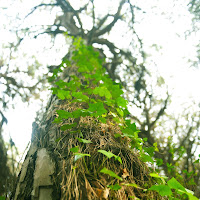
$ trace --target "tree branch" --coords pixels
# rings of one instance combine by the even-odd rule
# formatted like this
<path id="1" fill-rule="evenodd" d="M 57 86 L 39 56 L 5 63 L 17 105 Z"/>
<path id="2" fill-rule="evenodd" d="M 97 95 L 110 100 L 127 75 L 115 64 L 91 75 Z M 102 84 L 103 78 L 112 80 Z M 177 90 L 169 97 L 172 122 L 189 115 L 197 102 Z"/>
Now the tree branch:
<path id="1" fill-rule="evenodd" d="M 94 35 L 96 37 L 98 37 L 110 31 L 115 24 L 121 17 L 120 13 L 123 5 L 126 1 L 125 0 L 121 0 L 120 4 L 119 5 L 118 9 L 115 15 L 114 16 L 114 17 L 111 23 L 106 26 L 106 27 L 101 30 L 97 31 Z"/>
<path id="2" fill-rule="evenodd" d="M 31 12 L 26 15 L 25 18 L 26 18 L 30 15 L 38 8 L 44 6 L 58 6 L 58 4 L 47 4 L 43 3 L 41 4 L 40 4 L 34 7 Z"/>
<path id="3" fill-rule="evenodd" d="M 160 110 L 157 115 L 155 120 L 150 124 L 150 128 L 152 128 L 160 117 L 163 115 L 165 110 L 166 110 L 168 101 L 169 99 L 169 94 L 164 102 L 164 105 Z"/>

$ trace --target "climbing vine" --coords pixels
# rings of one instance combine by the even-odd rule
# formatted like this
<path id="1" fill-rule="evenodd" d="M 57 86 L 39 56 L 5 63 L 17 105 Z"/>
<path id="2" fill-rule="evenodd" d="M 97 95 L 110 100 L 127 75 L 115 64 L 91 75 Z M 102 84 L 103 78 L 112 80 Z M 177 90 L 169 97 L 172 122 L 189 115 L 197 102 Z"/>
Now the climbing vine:
<path id="1" fill-rule="evenodd" d="M 103 61 L 99 59 L 99 54 L 90 46 L 86 46 L 81 38 L 79 38 L 74 40 L 72 52 L 68 60 L 64 60 L 58 69 L 54 70 L 53 74 L 48 80 L 55 85 L 51 89 L 54 95 L 56 95 L 61 101 L 65 101 L 71 104 L 82 104 L 83 106 L 73 110 L 60 109 L 56 110 L 57 115 L 53 122 L 55 123 L 62 124 L 60 128 L 62 132 L 67 130 L 73 134 L 73 128 L 75 128 L 81 123 L 80 118 L 83 117 L 90 117 L 96 120 L 96 123 L 101 123 L 106 124 L 111 122 L 116 124 L 120 127 L 121 133 L 115 133 L 114 136 L 120 142 L 129 141 L 130 150 L 131 149 L 138 152 L 140 156 L 140 160 L 144 162 L 149 162 L 155 165 L 153 156 L 155 151 L 159 151 L 156 143 L 151 147 L 144 147 L 145 138 L 144 140 L 138 137 L 139 131 L 134 123 L 129 119 L 127 117 L 129 113 L 127 106 L 128 102 L 122 97 L 123 93 L 122 86 L 118 83 L 113 82 L 109 77 L 104 68 L 102 67 Z M 108 188 L 114 191 L 119 190 L 124 185 L 141 189 L 144 192 L 153 191 L 157 191 L 160 196 L 166 197 L 169 199 L 184 199 L 197 200 L 192 191 L 185 188 L 174 178 L 168 179 L 169 177 L 161 176 L 152 170 L 149 174 L 155 185 L 153 185 L 142 188 L 135 183 L 124 183 L 122 180 L 126 173 L 124 172 L 120 175 L 106 168 L 107 167 L 100 166 L 99 172 L 108 175 L 122 182 L 114 184 L 107 185 Z M 77 145 L 69 150 L 74 154 L 74 162 L 80 159 L 85 159 L 85 157 L 91 157 L 90 154 L 79 152 L 82 150 Z M 122 165 L 122 159 L 110 151 L 101 149 L 97 151 L 105 157 L 102 163 L 109 159 L 113 158 Z M 85 138 L 80 132 L 79 137 L 76 138 L 78 142 L 86 144 L 92 144 L 92 141 Z M 69 119 L 73 119 L 72 124 L 65 124 L 64 122 Z M 135 196 L 129 197 L 132 198 L 137 199 Z M 55 142 L 59 142 L 60 138 Z"/>

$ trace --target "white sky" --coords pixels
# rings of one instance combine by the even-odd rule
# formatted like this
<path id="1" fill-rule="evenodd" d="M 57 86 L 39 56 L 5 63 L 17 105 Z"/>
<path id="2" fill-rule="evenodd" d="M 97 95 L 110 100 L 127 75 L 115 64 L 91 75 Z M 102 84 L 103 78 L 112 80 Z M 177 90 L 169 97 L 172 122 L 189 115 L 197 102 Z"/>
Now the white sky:
<path id="1" fill-rule="evenodd" d="M 166 82 L 173 91 L 174 99 L 176 99 L 175 104 L 187 101 L 192 97 L 198 102 L 200 102 L 200 94 L 198 88 L 200 84 L 200 69 L 189 68 L 190 63 L 187 63 L 188 58 L 194 60 L 196 54 L 194 46 L 200 37 L 193 35 L 185 40 L 184 31 L 190 29 L 191 19 L 186 7 L 187 3 L 185 0 L 166 0 L 168 1 L 160 0 L 152 0 L 144 1 L 138 0 L 142 7 L 146 11 L 146 15 L 144 14 L 144 18 L 137 24 L 136 28 L 139 36 L 144 39 L 145 49 L 153 56 L 149 58 L 149 64 L 151 64 L 153 58 L 154 68 L 152 64 L 152 71 L 156 73 L 160 73 L 165 79 Z M 6 138 L 8 138 L 8 132 L 17 146 L 22 153 L 31 137 L 32 126 L 36 113 L 39 108 L 38 103 L 32 103 L 29 105 L 16 101 L 15 109 L 11 109 L 5 114 L 8 119 L 8 124 L 5 128 Z M 46 55 L 44 51 L 42 62 L 49 62 L 49 64 L 56 61 L 52 59 L 50 54 Z M 30 45 L 33 52 L 37 50 L 40 42 L 36 43 L 33 40 Z M 158 52 L 151 48 L 152 44 L 156 44 L 163 47 Z M 38 21 L 38 25 L 46 22 L 49 19 L 39 17 Z M 28 1 L 24 1 L 30 9 L 31 6 Z M 62 48 L 62 40 L 58 45 L 61 50 Z M 151 5 L 157 5 L 158 7 L 151 9 Z M 99 6 L 104 5 L 102 0 Z M 33 2 L 36 5 L 39 0 Z M 5 34 L 2 38 L 8 38 Z M 108 0 L 103 0 L 107 3 L 108 3 Z M 43 37 L 43 42 L 46 40 Z M 116 33 L 116 40 L 118 38 Z M 47 49 L 49 44 L 47 42 Z M 25 6 L 23 3 L 23 9 Z M 161 14 L 165 13 L 165 15 Z"/>

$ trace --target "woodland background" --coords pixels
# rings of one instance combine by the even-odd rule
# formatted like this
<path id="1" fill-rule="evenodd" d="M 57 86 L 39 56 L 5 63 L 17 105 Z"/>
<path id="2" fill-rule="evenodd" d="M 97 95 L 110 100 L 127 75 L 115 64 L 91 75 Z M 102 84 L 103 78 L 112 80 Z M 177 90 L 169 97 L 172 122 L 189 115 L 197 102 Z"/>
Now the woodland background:
<path id="1" fill-rule="evenodd" d="M 140 132 L 139 136 L 147 139 L 146 146 L 157 146 L 158 150 L 153 156 L 161 173 L 170 177 L 174 176 L 178 180 L 186 187 L 194 191 L 196 196 L 200 198 L 200 146 L 200 136 L 199 132 L 200 120 L 200 101 L 198 87 L 198 83 L 193 82 L 189 77 L 191 70 L 198 74 L 200 51 L 199 38 L 200 32 L 200 0 L 186 1 L 177 0 L 165 1 L 151 1 L 111 0 L 103 2 L 98 0 L 72 1 L 60 0 L 50 1 L 34 1 L 31 6 L 30 1 L 11 1 L 1 1 L 0 6 L 1 25 L 0 29 L 3 36 L 1 40 L 0 71 L 0 112 L 1 116 L 0 131 L 0 196 L 12 189 L 22 162 L 19 162 L 20 155 L 14 139 L 10 137 L 6 127 L 10 120 L 6 115 L 13 106 L 17 108 L 19 100 L 36 106 L 39 110 L 36 115 L 36 121 L 40 120 L 41 113 L 44 109 L 50 93 L 47 79 L 58 66 L 67 54 L 71 41 L 66 35 L 83 38 L 88 44 L 93 46 L 99 51 L 101 56 L 106 61 L 104 66 L 110 77 L 124 87 L 124 96 L 129 102 L 130 117 L 136 124 Z M 191 97 L 185 95 L 183 100 L 178 98 L 177 91 L 172 89 L 175 82 L 170 83 L 170 77 L 162 76 L 162 72 L 159 68 L 169 68 L 172 72 L 175 68 L 168 66 L 161 66 L 158 57 L 163 57 L 165 42 L 160 42 L 161 38 L 150 43 L 145 35 L 151 34 L 151 29 L 155 29 L 147 19 L 151 15 L 157 21 L 159 17 L 164 18 L 165 25 L 174 28 L 179 26 L 183 18 L 187 28 L 177 29 L 176 39 L 180 41 L 179 49 L 186 49 L 185 56 L 182 61 L 175 59 L 174 65 L 183 65 L 183 69 L 179 68 L 181 76 L 182 69 L 187 74 L 185 82 L 191 82 L 189 89 L 196 94 Z M 184 38 L 195 47 L 189 51 L 180 38 Z M 173 38 L 170 30 L 164 37 Z M 187 84 L 179 87 L 183 94 Z M 175 45 L 168 51 L 179 50 Z M 162 29 L 163 24 L 159 25 L 158 29 Z M 142 29 L 140 23 L 146 24 Z"/>

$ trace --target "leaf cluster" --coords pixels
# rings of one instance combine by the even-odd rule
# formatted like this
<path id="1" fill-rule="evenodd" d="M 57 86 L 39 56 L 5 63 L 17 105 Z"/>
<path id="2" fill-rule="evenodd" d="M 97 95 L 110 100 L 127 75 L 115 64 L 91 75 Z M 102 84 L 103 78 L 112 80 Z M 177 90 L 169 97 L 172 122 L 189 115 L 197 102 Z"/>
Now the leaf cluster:
<path id="1" fill-rule="evenodd" d="M 156 142 L 152 147 L 144 147 L 143 145 L 145 141 L 138 137 L 139 130 L 136 127 L 135 123 L 133 123 L 126 117 L 130 114 L 127 108 L 128 102 L 122 97 L 123 93 L 121 85 L 112 81 L 106 73 L 104 68 L 102 66 L 102 61 L 98 59 L 99 55 L 95 52 L 91 46 L 86 46 L 80 38 L 74 41 L 73 46 L 74 50 L 71 59 L 62 63 L 59 68 L 54 71 L 52 76 L 49 79 L 49 81 L 55 83 L 55 87 L 51 88 L 54 94 L 62 101 L 66 101 L 72 103 L 79 103 L 84 104 L 84 108 L 78 108 L 72 111 L 61 110 L 57 110 L 57 116 L 54 121 L 54 123 L 60 123 L 70 119 L 74 119 L 74 123 L 61 126 L 61 131 L 69 130 L 72 128 L 77 126 L 80 118 L 88 116 L 96 119 L 98 123 L 106 123 L 109 121 L 118 124 L 121 130 L 121 134 L 116 134 L 115 137 L 126 138 L 130 139 L 130 147 L 137 150 L 140 154 L 140 159 L 144 162 L 154 163 L 154 152 L 158 150 Z M 166 196 L 170 199 L 176 199 L 185 195 L 189 197 L 189 199 L 197 199 L 192 192 L 183 187 L 175 178 L 171 178 L 168 182 L 165 182 L 166 177 L 162 177 L 155 173 L 150 173 L 150 177 L 155 180 L 155 185 L 151 186 L 148 190 L 153 190 L 158 192 L 162 196 Z M 57 80 L 59 73 L 63 73 L 67 69 L 75 66 L 77 71 L 76 75 L 68 75 L 71 77 L 66 81 L 61 79 Z M 74 163 L 79 159 L 83 159 L 92 155 L 86 154 L 80 152 L 79 146 L 69 149 L 74 155 Z M 103 163 L 107 160 L 113 157 L 122 165 L 122 159 L 118 156 L 109 151 L 101 150 L 97 151 L 105 156 Z M 100 172 L 106 174 L 115 179 L 122 181 L 123 179 L 112 171 L 104 167 Z M 106 186 L 113 190 L 119 190 L 124 183 L 111 185 Z M 125 185 L 141 189 L 145 192 L 148 189 L 141 188 L 134 183 L 130 183 Z M 89 144 L 92 142 L 83 138 L 77 138 L 78 141 L 82 143 Z"/>

